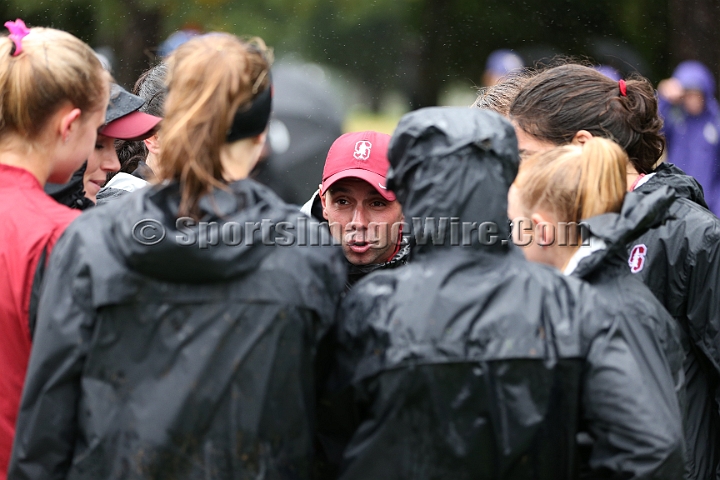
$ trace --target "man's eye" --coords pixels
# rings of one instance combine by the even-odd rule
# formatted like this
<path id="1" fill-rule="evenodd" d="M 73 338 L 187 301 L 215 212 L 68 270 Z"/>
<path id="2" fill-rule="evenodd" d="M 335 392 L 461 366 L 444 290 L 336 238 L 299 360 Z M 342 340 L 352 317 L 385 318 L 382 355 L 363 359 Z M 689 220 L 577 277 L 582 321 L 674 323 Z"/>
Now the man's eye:
<path id="1" fill-rule="evenodd" d="M 387 205 L 385 204 L 387 203 L 380 201 L 375 201 L 371 203 L 372 206 L 377 208 L 381 208 Z"/>
<path id="2" fill-rule="evenodd" d="M 95 149 L 97 150 L 105 148 L 102 146 L 104 145 L 99 144 L 95 144 Z"/>

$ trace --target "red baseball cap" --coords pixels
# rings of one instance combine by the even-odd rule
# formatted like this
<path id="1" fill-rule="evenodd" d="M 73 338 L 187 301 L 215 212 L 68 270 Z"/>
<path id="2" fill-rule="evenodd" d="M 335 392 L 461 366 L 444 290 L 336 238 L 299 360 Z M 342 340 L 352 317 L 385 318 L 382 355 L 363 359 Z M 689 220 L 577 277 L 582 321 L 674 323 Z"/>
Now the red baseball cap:
<path id="1" fill-rule="evenodd" d="M 348 178 L 358 178 L 365 181 L 371 185 L 388 201 L 395 201 L 396 197 L 386 186 L 386 176 L 390 165 L 387 156 L 388 148 L 391 136 L 383 133 L 372 131 L 346 133 L 339 137 L 332 145 L 328 153 L 324 167 L 322 183 L 320 187 L 320 194 L 323 195 L 331 185 L 341 179 Z"/>
<path id="2" fill-rule="evenodd" d="M 111 122 L 102 127 L 99 131 L 101 134 L 111 138 L 130 140 L 141 140 L 150 137 L 155 131 L 162 118 L 158 117 L 138 111 L 134 111 Z"/>
<path id="3" fill-rule="evenodd" d="M 112 83 L 110 90 L 110 97 L 106 112 L 105 123 L 99 130 L 100 134 L 112 138 L 126 140 L 141 140 L 153 136 L 162 118 L 138 111 L 146 103 L 142 98 L 129 92 L 117 84 Z"/>

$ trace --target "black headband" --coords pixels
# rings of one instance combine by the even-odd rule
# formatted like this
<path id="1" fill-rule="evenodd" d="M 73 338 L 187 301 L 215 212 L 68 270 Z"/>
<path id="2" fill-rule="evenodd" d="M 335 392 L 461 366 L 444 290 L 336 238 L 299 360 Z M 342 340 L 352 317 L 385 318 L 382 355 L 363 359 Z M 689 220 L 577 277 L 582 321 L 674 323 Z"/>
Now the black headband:
<path id="1" fill-rule="evenodd" d="M 226 136 L 226 142 L 229 143 L 242 139 L 259 135 L 265 130 L 268 124 L 272 107 L 273 88 L 271 78 L 265 90 L 254 98 L 249 106 L 239 108 L 234 117 L 233 122 Z"/>

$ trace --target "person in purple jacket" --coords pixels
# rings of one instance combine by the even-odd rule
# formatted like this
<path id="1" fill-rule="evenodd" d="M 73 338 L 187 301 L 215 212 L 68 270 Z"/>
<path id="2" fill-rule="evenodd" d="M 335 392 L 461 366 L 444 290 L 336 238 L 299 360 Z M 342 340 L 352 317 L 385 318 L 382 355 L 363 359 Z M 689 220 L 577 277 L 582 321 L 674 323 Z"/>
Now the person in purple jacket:
<path id="1" fill-rule="evenodd" d="M 664 80 L 658 86 L 660 112 L 665 122 L 664 131 L 667 141 L 668 161 L 674 164 L 699 181 L 704 190 L 706 202 L 713 213 L 720 214 L 720 108 L 715 97 L 715 80 L 709 69 L 703 63 L 692 60 L 680 63 L 674 71 L 672 78 Z"/>

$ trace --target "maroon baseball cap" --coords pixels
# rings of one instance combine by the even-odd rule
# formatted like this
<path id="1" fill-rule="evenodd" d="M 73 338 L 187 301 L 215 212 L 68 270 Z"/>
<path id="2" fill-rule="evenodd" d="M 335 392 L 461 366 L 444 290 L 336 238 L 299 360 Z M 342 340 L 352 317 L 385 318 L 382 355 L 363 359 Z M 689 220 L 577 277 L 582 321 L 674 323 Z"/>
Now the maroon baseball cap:
<path id="1" fill-rule="evenodd" d="M 131 140 L 142 140 L 151 136 L 162 119 L 139 111 L 134 111 L 107 124 L 100 129 L 101 134 L 111 138 Z"/>
<path id="2" fill-rule="evenodd" d="M 322 196 L 332 184 L 344 178 L 357 178 L 365 181 L 371 185 L 388 201 L 395 201 L 396 197 L 386 186 L 386 176 L 390 165 L 387 156 L 388 148 L 391 136 L 383 133 L 372 131 L 346 133 L 339 137 L 332 145 L 328 153 L 324 167 L 322 184 L 319 191 Z"/>
<path id="3" fill-rule="evenodd" d="M 105 124 L 99 130 L 100 134 L 112 138 L 126 140 L 141 140 L 152 136 L 162 119 L 138 110 L 146 103 L 142 98 L 127 91 L 117 84 L 111 84 L 110 98 L 106 112 Z"/>

